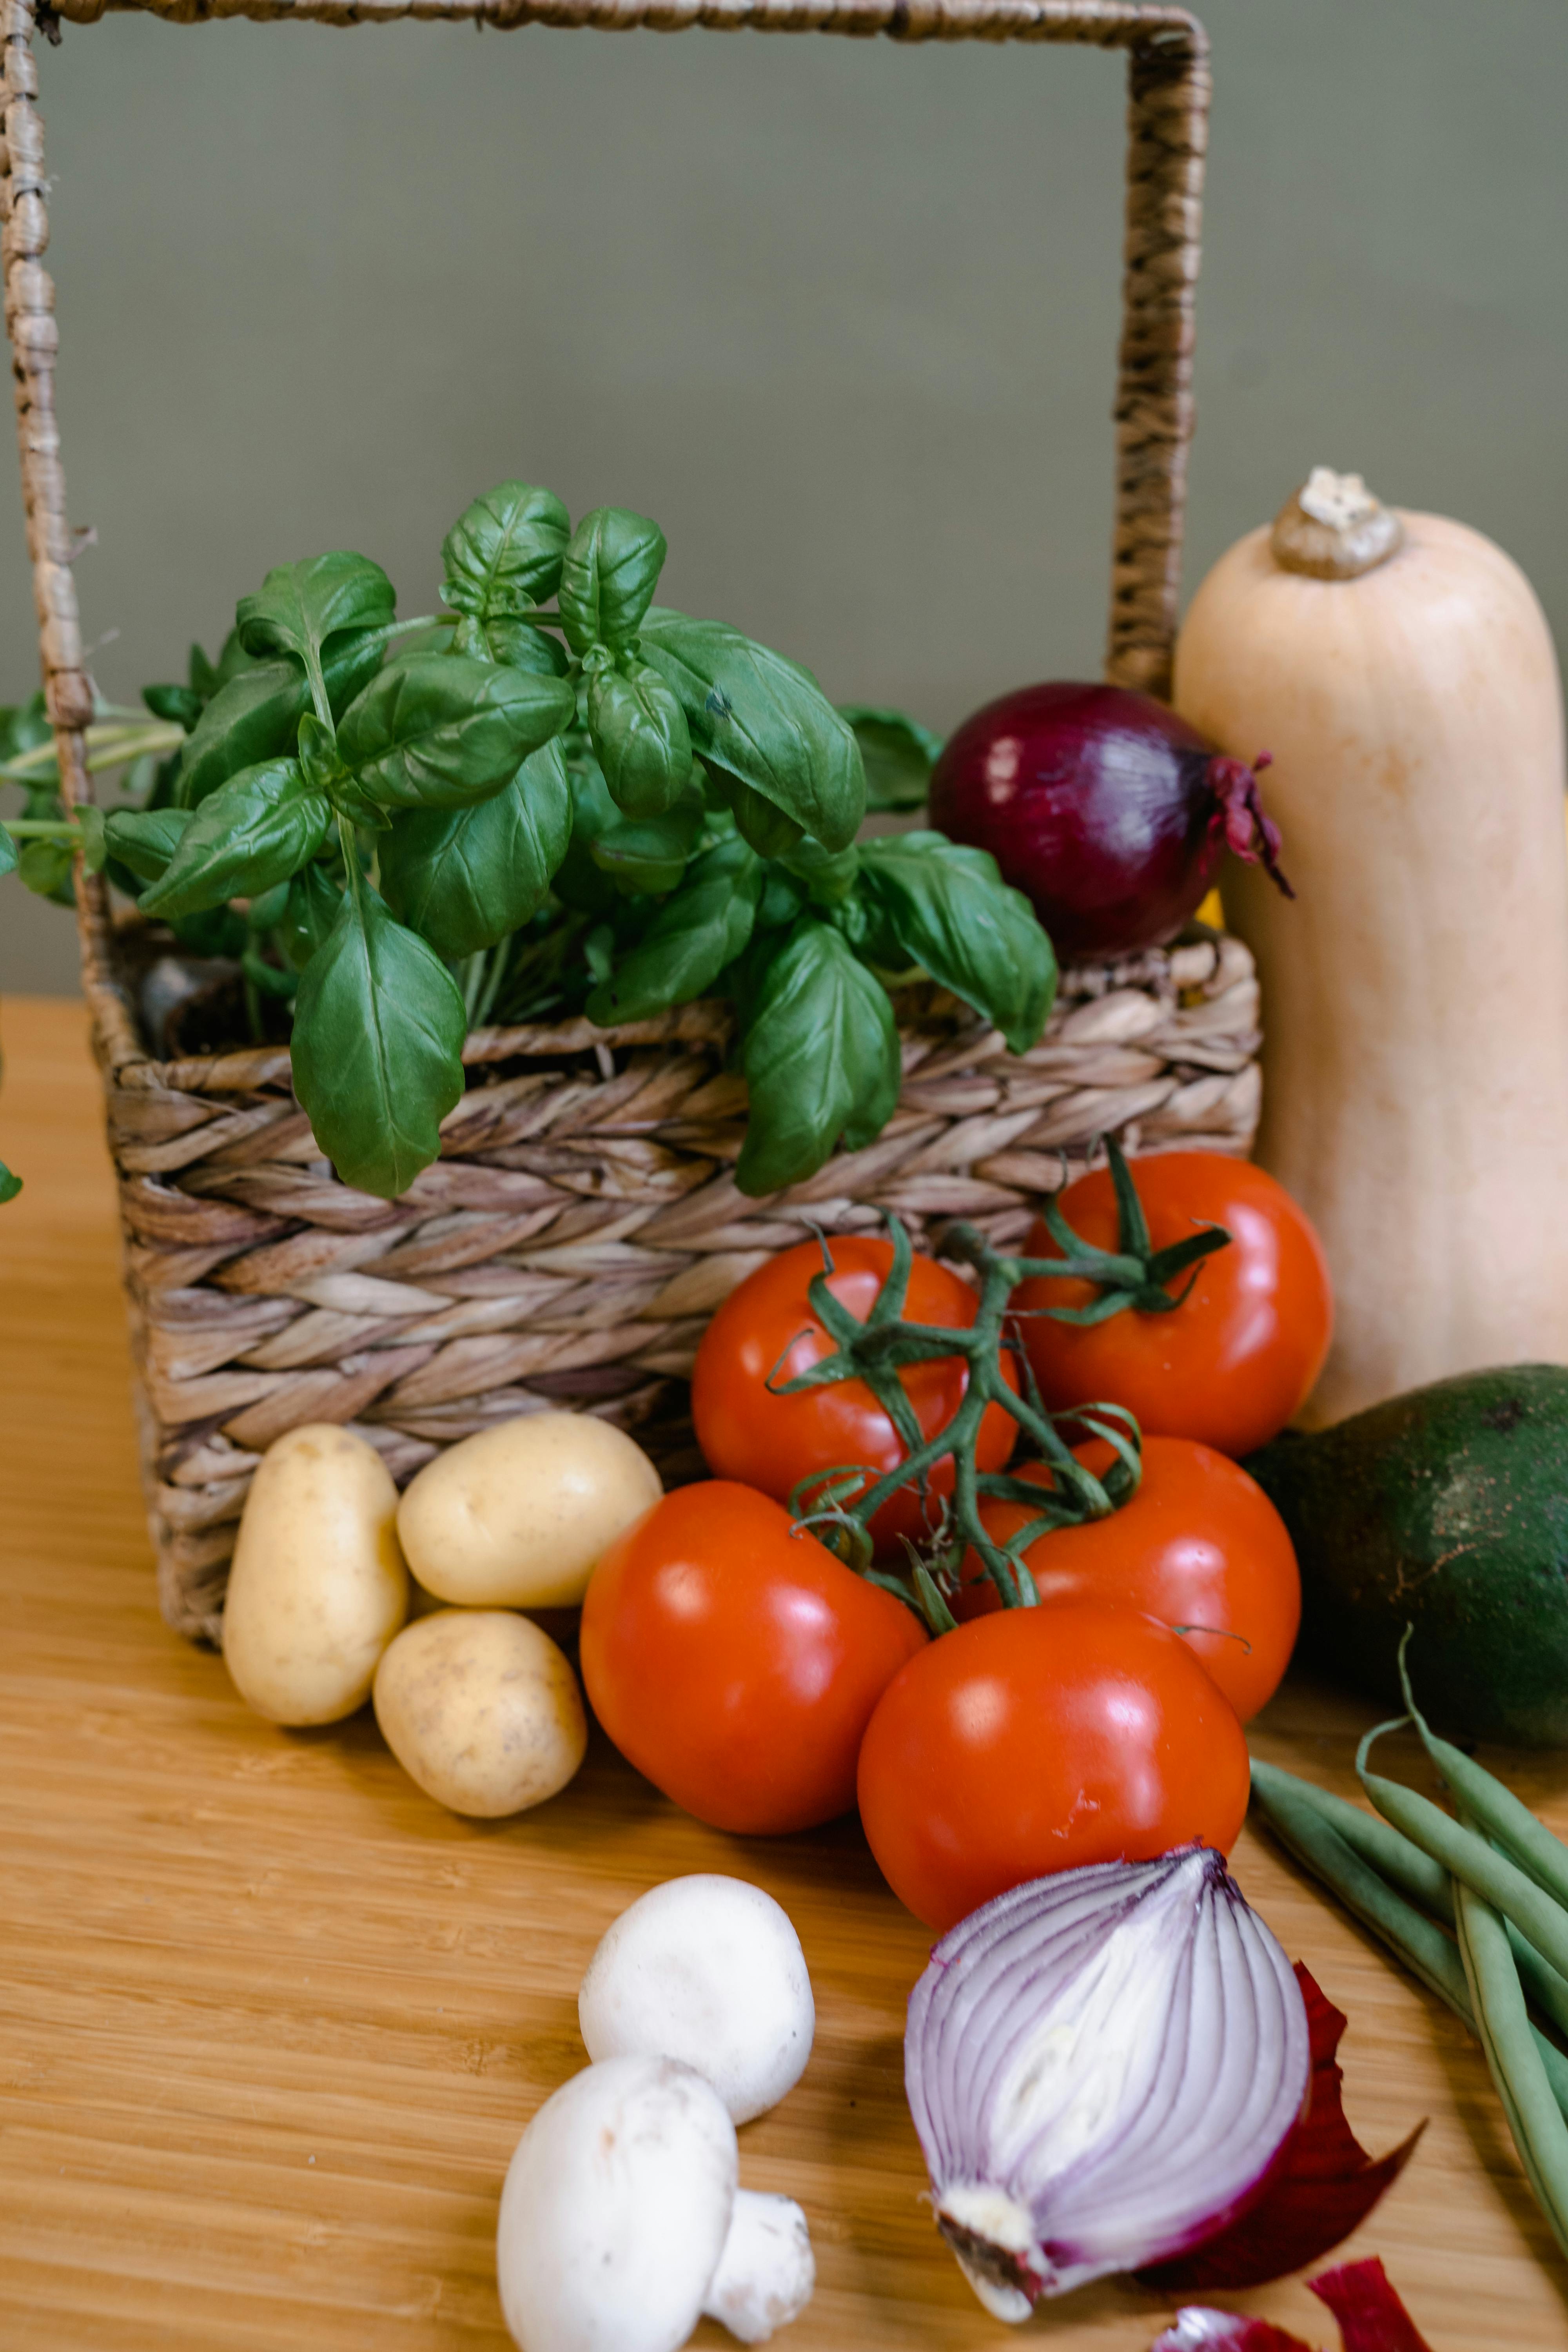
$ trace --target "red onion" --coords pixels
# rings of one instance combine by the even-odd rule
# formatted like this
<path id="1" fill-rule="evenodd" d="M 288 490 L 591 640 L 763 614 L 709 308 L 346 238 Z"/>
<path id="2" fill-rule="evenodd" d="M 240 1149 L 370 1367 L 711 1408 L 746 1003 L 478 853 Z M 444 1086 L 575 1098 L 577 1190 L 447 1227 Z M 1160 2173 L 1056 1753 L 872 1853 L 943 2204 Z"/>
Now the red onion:
<path id="1" fill-rule="evenodd" d="M 1305 2282 L 1339 2323 L 1344 2352 L 1430 2352 L 1376 2256 L 1329 2271 Z M 1265 2321 L 1198 2305 L 1179 2310 L 1175 2323 L 1158 2338 L 1150 2352 L 1312 2352 L 1302 2339 Z"/>
<path id="2" fill-rule="evenodd" d="M 1301 1992 L 1279 1942 L 1246 1904 L 1218 1853 L 1195 1843 L 1150 1863 L 1095 1864 L 1028 1883 L 984 1906 L 942 1939 L 910 1999 L 905 2044 L 907 2095 L 934 2190 L 938 2222 L 983 2303 L 1000 2319 L 1022 2321 L 1037 2298 L 1163 2259 L 1208 2239 L 1260 2196 L 1305 2099 L 1310 2072 L 1309 2026 Z"/>
<path id="3" fill-rule="evenodd" d="M 1212 886 L 1226 846 L 1247 860 L 1260 858 L 1280 887 L 1292 896 L 1276 863 L 1280 837 L 1259 803 L 1257 776 L 1269 757 L 1261 753 L 1252 768 L 1223 755 L 1166 707 L 1145 695 L 1104 685 L 1058 682 L 1029 686 L 984 707 L 959 727 L 933 767 L 929 793 L 931 821 L 952 839 L 994 855 L 1005 880 L 1025 892 L 1063 958 L 1119 954 L 1164 942 L 1175 935 Z"/>

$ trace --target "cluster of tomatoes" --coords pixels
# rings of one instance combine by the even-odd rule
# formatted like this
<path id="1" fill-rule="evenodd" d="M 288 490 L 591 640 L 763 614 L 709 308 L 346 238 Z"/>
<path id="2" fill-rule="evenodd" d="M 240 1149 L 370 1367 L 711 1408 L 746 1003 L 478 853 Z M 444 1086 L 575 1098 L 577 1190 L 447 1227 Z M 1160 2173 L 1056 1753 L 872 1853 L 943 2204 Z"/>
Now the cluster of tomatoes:
<path id="1" fill-rule="evenodd" d="M 869 1843 L 892 1888 L 924 1922 L 941 1930 L 1009 1886 L 1064 1867 L 1153 1855 L 1195 1837 L 1227 1851 L 1246 1812 L 1249 1768 L 1240 1724 L 1270 1696 L 1288 1663 L 1300 1612 L 1296 1561 L 1283 1523 L 1237 1460 L 1287 1423 L 1315 1382 L 1329 1344 L 1332 1306 L 1321 1249 L 1305 1216 L 1263 1171 L 1211 1154 L 1184 1151 L 1138 1163 L 1138 1197 L 1156 1249 L 1217 1223 L 1231 1238 L 1175 1285 L 1168 1312 L 1129 1307 L 1097 1323 L 1063 1323 L 1046 1310 L 1091 1305 L 1101 1294 L 1074 1277 L 1037 1277 L 1014 1293 L 1011 1321 L 1046 1408 L 1058 1415 L 1100 1402 L 1130 1410 L 1142 1430 L 1142 1483 L 1110 1515 L 1037 1535 L 1024 1551 L 1040 1605 L 1007 1608 L 973 1550 L 947 1578 L 953 1628 L 936 1636 L 888 1583 L 854 1572 L 785 1507 L 816 1475 L 854 1465 L 879 1477 L 909 1457 L 891 1416 L 857 1378 L 780 1394 L 780 1386 L 834 1352 L 807 1295 L 824 1260 L 816 1242 L 784 1251 L 744 1280 L 713 1318 L 698 1354 L 691 1402 L 711 1480 L 673 1491 L 615 1543 L 595 1570 L 583 1612 L 581 1663 L 591 1702 L 614 1742 L 665 1794 L 708 1823 L 742 1834 L 800 1831 L 858 1806 Z M 952 1457 L 879 1509 L 870 1528 L 879 1558 L 897 1571 L 953 1482 Z M 949 1267 L 917 1255 L 901 1313 L 908 1321 L 972 1329 L 976 1294 Z M 831 1243 L 830 1292 L 864 1321 L 889 1269 L 891 1244 L 857 1237 Z M 898 1375 L 927 1439 L 952 1421 L 970 1373 L 961 1359 L 910 1363 Z M 1078 1235 L 1110 1252 L 1119 1244 L 1111 1177 L 1097 1169 L 1069 1187 L 1058 1204 Z M 1014 1450 L 1017 1424 L 995 1404 L 979 1424 L 977 1469 L 1001 1471 Z M 980 1518 L 994 1543 L 1017 1536 L 1034 1515 L 1020 1500 L 984 1499 Z M 1073 1450 L 1099 1475 L 1113 1457 L 1102 1438 Z M 1026 1245 L 1040 1259 L 1061 1255 L 1042 1223 Z M 1049 1486 L 1052 1474 L 1037 1463 L 1016 1474 Z"/>

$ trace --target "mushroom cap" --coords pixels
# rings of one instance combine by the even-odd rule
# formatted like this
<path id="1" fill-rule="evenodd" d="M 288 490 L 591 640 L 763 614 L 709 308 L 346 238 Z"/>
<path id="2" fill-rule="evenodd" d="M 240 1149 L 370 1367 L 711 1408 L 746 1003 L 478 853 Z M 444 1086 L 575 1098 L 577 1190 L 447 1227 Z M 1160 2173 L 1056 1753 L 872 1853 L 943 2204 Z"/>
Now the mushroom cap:
<path id="1" fill-rule="evenodd" d="M 522 2135 L 507 2173 L 497 2226 L 498 2280 L 506 2324 L 521 2352 L 677 2352 L 695 2326 L 725 2243 L 736 2193 L 737 2155 L 733 2125 L 714 2089 L 693 2070 L 668 2057 L 626 2056 L 590 2065 L 546 2101 Z"/>
<path id="2" fill-rule="evenodd" d="M 804 1954 L 789 1916 L 762 1888 L 719 1874 L 694 1874 L 665 1882 L 644 1895 L 616 1920 L 595 1952 L 579 1991 L 579 2017 L 585 2047 L 595 2061 L 634 2053 L 672 2056 L 695 2068 L 713 2084 L 737 2125 L 774 2105 L 799 2078 L 810 2055 L 815 2028 L 814 2001 Z"/>

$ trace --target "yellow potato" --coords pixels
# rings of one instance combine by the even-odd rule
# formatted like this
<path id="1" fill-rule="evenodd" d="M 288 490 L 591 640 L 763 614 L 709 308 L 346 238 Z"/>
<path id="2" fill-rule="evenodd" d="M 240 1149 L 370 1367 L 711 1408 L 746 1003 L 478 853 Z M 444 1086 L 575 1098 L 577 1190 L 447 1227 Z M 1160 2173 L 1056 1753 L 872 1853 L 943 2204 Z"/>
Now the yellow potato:
<path id="1" fill-rule="evenodd" d="M 565 1656 L 539 1627 L 509 1611 L 448 1610 L 416 1620 L 391 1643 L 375 1671 L 374 1696 L 377 1723 L 398 1760 L 425 1792 L 458 1813 L 488 1818 L 508 1815 L 542 1802 L 565 1786 L 579 1767 L 587 1745 L 586 1719 L 576 1679 Z"/>
<path id="2" fill-rule="evenodd" d="M 552 1412 L 521 1416 L 460 1441 L 426 1465 L 408 1486 L 398 1509 L 398 1534 L 410 1567 L 423 1587 L 447 1602 L 465 1606 L 534 1609 L 580 1604 L 594 1566 L 614 1538 L 661 1498 L 661 1480 L 647 1457 L 627 1434 L 593 1415 Z"/>
<path id="3" fill-rule="evenodd" d="M 258 1468 L 247 1498 L 229 1580 L 223 1620 L 224 1660 L 240 1694 L 255 1710 L 279 1723 L 300 1726 L 332 1722 L 353 1713 L 369 1696 L 377 1660 L 406 1616 L 410 1584 L 395 1533 L 396 1490 L 381 1457 L 370 1444 L 334 1424 L 308 1424 L 277 1439 Z"/>

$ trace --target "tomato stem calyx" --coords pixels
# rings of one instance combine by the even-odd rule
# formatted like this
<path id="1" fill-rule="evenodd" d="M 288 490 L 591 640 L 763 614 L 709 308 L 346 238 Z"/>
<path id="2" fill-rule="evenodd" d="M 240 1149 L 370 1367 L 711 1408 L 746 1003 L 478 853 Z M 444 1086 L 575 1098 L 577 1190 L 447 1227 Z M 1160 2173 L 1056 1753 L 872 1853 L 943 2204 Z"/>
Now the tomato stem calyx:
<path id="1" fill-rule="evenodd" d="M 938 1634 L 954 1626 L 952 1609 L 966 1552 L 973 1549 L 1005 1608 L 1036 1605 L 1039 1597 L 1023 1553 L 1044 1532 L 1106 1516 L 1131 1496 L 1142 1475 L 1141 1436 L 1134 1416 L 1114 1403 L 1079 1406 L 1058 1419 L 1079 1433 L 1105 1438 L 1117 1456 L 1102 1481 L 1079 1462 L 1041 1399 L 1032 1373 L 1008 1328 L 1009 1303 L 1021 1280 L 1065 1271 L 1060 1262 L 1016 1258 L 996 1252 L 973 1226 L 960 1223 L 947 1231 L 937 1254 L 972 1266 L 979 1277 L 979 1305 L 972 1326 L 954 1328 L 902 1320 L 913 1256 L 912 1243 L 900 1218 L 888 1213 L 892 1263 L 863 1322 L 828 1287 L 833 1263 L 825 1243 L 825 1270 L 807 1286 L 812 1312 L 834 1343 L 834 1351 L 800 1374 L 775 1385 L 778 1366 L 767 1381 L 771 1392 L 784 1397 L 854 1378 L 864 1381 L 887 1412 L 907 1451 L 904 1459 L 871 1484 L 858 1465 L 812 1473 L 791 1495 L 795 1516 L 860 1573 L 898 1595 Z M 933 1520 L 931 1546 L 910 1551 L 907 1576 L 871 1567 L 870 1520 L 896 1494 L 914 1485 L 929 1507 L 931 1471 L 951 1456 L 953 1492 Z M 899 1374 L 908 1365 L 957 1357 L 967 1367 L 963 1398 L 952 1420 L 926 1439 Z M 981 1473 L 975 1447 L 983 1418 L 994 1404 L 1015 1420 L 1029 1452 L 1052 1473 L 1050 1488 L 1005 1472 Z M 992 1538 L 979 1513 L 981 1498 L 1026 1503 L 1035 1516 L 1004 1544 Z M 1187 1263 L 1230 1239 L 1216 1230 L 1178 1245 Z M 1022 1390 L 1003 1374 L 1004 1353 L 1018 1363 Z M 1133 1196 L 1145 1259 L 1150 1262 L 1147 1230 Z"/>
<path id="2" fill-rule="evenodd" d="M 1196 1283 L 1199 1261 L 1231 1244 L 1232 1234 L 1217 1224 L 1206 1225 L 1189 1237 L 1155 1252 L 1144 1213 L 1125 1156 L 1113 1136 L 1103 1139 L 1119 1213 L 1119 1250 L 1107 1253 L 1088 1243 L 1069 1226 L 1059 1205 L 1059 1193 L 1049 1196 L 1042 1210 L 1043 1220 L 1063 1253 L 1061 1258 L 1027 1262 L 1030 1275 L 1085 1280 L 1099 1286 L 1101 1295 L 1088 1307 L 1026 1310 L 1079 1328 L 1100 1325 L 1129 1307 L 1143 1313 L 1170 1313 L 1182 1306 Z M 1190 1266 L 1194 1270 L 1185 1286 L 1173 1297 L 1166 1286 Z"/>

